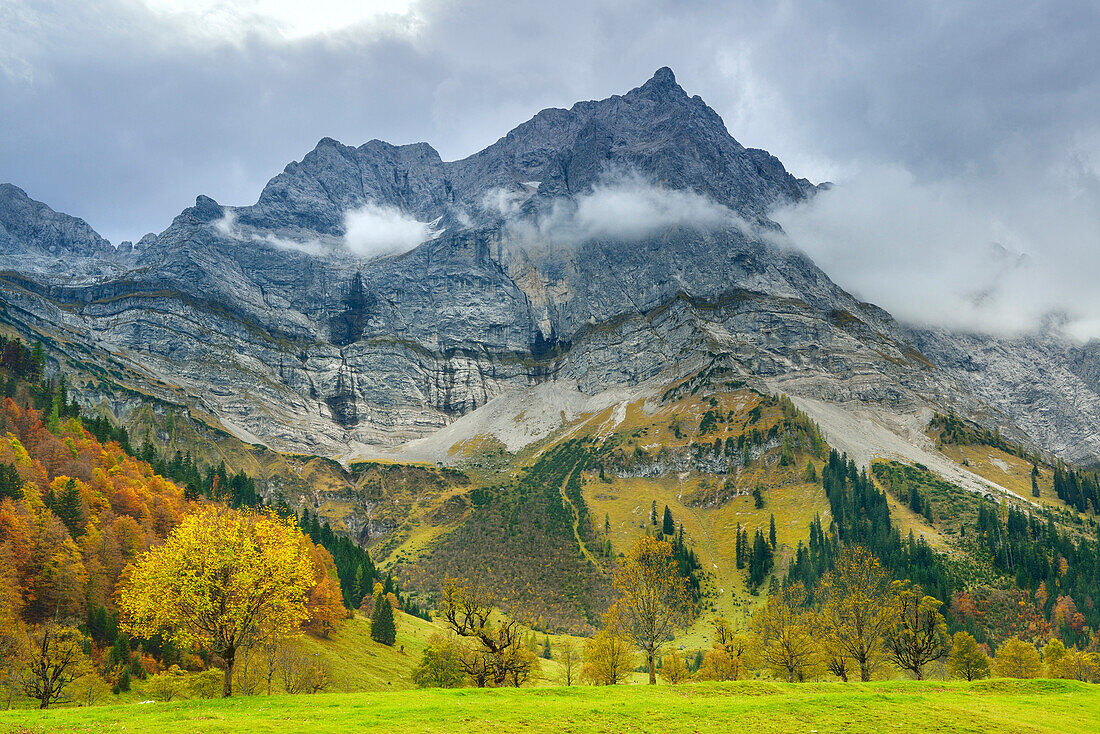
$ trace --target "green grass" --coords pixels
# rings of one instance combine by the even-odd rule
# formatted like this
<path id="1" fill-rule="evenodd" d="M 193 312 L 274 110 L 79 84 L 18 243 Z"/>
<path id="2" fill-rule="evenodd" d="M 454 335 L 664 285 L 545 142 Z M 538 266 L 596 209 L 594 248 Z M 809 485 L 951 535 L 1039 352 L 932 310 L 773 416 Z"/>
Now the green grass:
<path id="1" fill-rule="evenodd" d="M 330 690 L 347 692 L 413 687 L 412 671 L 419 662 L 422 652 L 433 634 L 446 634 L 444 628 L 397 611 L 397 641 L 391 648 L 371 640 L 369 620 L 356 611 L 355 617 L 339 625 L 336 631 L 327 639 L 306 635 L 299 643 L 308 652 L 320 655 L 332 673 Z"/>
<path id="2" fill-rule="evenodd" d="M 765 734 L 796 732 L 1046 732 L 1082 733 L 1100 731 L 1100 687 L 1076 682 L 995 680 L 978 682 L 922 682 L 781 684 L 755 681 L 737 683 L 647 687 L 641 686 L 390 692 L 263 697 L 28 711 L 0 712 L 0 732 L 46 734 L 69 732 L 115 732 L 167 734 L 198 732 L 397 732 L 726 732 L 734 730 Z"/>

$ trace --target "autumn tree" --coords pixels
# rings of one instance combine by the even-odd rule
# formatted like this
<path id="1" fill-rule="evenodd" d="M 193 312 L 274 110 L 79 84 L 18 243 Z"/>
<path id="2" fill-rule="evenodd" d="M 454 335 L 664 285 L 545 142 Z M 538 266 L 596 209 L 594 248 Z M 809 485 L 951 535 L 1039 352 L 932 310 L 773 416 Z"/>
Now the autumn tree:
<path id="1" fill-rule="evenodd" d="M 1006 639 L 996 650 L 994 664 L 996 674 L 1000 677 L 1025 679 L 1040 677 L 1042 670 L 1039 652 L 1034 646 L 1015 637 Z"/>
<path id="2" fill-rule="evenodd" d="M 696 675 L 700 680 L 737 681 L 749 667 L 752 644 L 751 636 L 743 630 L 735 630 L 725 617 L 717 617 L 714 622 L 714 640 L 712 649 L 706 652 Z"/>
<path id="3" fill-rule="evenodd" d="M 660 673 L 662 679 L 666 682 L 672 685 L 676 685 L 685 681 L 689 677 L 689 672 L 682 656 L 678 651 L 674 650 L 664 656 Z"/>
<path id="4" fill-rule="evenodd" d="M 524 645 L 522 626 L 518 619 L 495 614 L 496 600 L 488 589 L 477 580 L 463 582 L 449 577 L 444 584 L 442 606 L 444 618 L 453 632 L 461 637 L 474 640 L 478 647 L 462 657 L 464 671 L 480 688 L 489 682 L 498 687 L 526 680 L 538 659 Z"/>
<path id="5" fill-rule="evenodd" d="M 616 603 L 603 616 L 601 629 L 585 644 L 585 662 L 581 676 L 595 685 L 614 685 L 625 680 L 634 666 L 635 653 L 623 621 L 621 611 Z"/>
<path id="6" fill-rule="evenodd" d="M 1064 644 L 1058 638 L 1051 638 L 1042 650 L 1042 658 L 1043 662 L 1046 667 L 1051 678 L 1056 678 L 1060 677 L 1057 672 L 1058 665 L 1067 652 Z"/>
<path id="7" fill-rule="evenodd" d="M 560 681 L 565 686 L 572 686 L 577 678 L 581 662 L 581 658 L 575 642 L 567 637 L 556 645 L 554 656 L 561 666 Z"/>
<path id="8" fill-rule="evenodd" d="M 819 663 L 814 615 L 806 607 L 807 598 L 805 589 L 801 583 L 793 583 L 786 588 L 770 595 L 763 608 L 757 611 L 752 620 L 752 628 L 761 641 L 761 656 L 772 672 L 790 682 L 800 681 L 811 675 Z"/>
<path id="9" fill-rule="evenodd" d="M 329 686 L 332 680 L 332 672 L 328 665 L 315 654 L 311 654 L 290 645 L 282 645 L 279 650 L 279 670 L 284 690 L 290 694 L 310 694 L 319 693 Z"/>
<path id="10" fill-rule="evenodd" d="M 646 656 L 648 667 L 650 684 L 656 684 L 656 662 L 661 646 L 676 628 L 688 620 L 693 610 L 691 595 L 674 559 L 672 546 L 668 541 L 659 540 L 647 535 L 639 538 L 615 569 L 614 585 L 622 595 L 618 605 L 627 632 Z"/>
<path id="11" fill-rule="evenodd" d="M 1095 653 L 1083 651 L 1070 647 L 1053 668 L 1052 675 L 1059 678 L 1083 681 L 1097 681 L 1100 677 L 1100 657 Z"/>
<path id="12" fill-rule="evenodd" d="M 849 546 L 843 550 L 835 560 L 834 569 L 822 577 L 818 591 L 821 607 L 819 618 L 822 641 L 830 656 L 850 658 L 859 668 L 861 681 L 867 682 L 883 655 L 884 638 L 893 627 L 896 613 L 897 589 L 889 576 L 875 557 L 865 547 Z"/>
<path id="13" fill-rule="evenodd" d="M 419 663 L 412 673 L 413 682 L 420 688 L 456 688 L 462 685 L 465 678 L 462 666 L 462 650 L 455 640 L 436 634 L 431 637 L 423 652 Z"/>
<path id="14" fill-rule="evenodd" d="M 303 536 L 302 541 L 305 548 L 310 554 L 314 569 L 314 584 L 309 593 L 307 604 L 309 615 L 308 624 L 311 629 L 327 639 L 335 629 L 339 622 L 349 617 L 349 612 L 345 609 L 337 571 L 331 554 L 323 547 L 314 545 Z"/>
<path id="15" fill-rule="evenodd" d="M 886 647 L 892 659 L 899 667 L 912 672 L 917 680 L 923 680 L 924 665 L 943 657 L 948 653 L 946 623 L 940 609 L 942 602 L 930 596 L 924 595 L 919 586 L 899 590 L 893 622 L 886 634 Z"/>
<path id="16" fill-rule="evenodd" d="M 50 704 L 63 700 L 64 690 L 79 676 L 81 663 L 85 660 L 84 647 L 86 638 L 76 628 L 49 622 L 32 628 L 21 641 L 20 658 L 22 665 L 20 673 L 20 687 L 25 695 L 37 701 L 40 709 L 46 709 Z"/>
<path id="17" fill-rule="evenodd" d="M 158 673 L 150 677 L 146 685 L 146 690 L 159 700 L 163 702 L 170 702 L 173 698 L 182 696 L 186 686 L 186 680 L 185 673 L 177 666 L 173 665 L 167 670 Z"/>
<path id="18" fill-rule="evenodd" d="M 294 636 L 309 616 L 308 595 L 314 583 L 314 567 L 295 521 L 249 511 L 241 512 L 222 506 L 207 506 L 184 520 L 168 537 L 164 544 L 143 554 L 122 590 L 119 609 L 128 633 L 144 639 L 160 633 L 181 647 L 204 646 L 220 657 L 225 665 L 223 696 L 231 696 L 234 660 L 238 650 L 262 639 Z"/>

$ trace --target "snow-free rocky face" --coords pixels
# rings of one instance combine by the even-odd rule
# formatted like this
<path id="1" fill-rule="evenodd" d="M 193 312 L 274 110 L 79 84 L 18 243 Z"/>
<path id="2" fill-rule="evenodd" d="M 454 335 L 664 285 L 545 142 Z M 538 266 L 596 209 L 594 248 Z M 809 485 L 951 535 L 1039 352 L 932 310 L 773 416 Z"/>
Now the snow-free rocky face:
<path id="1" fill-rule="evenodd" d="M 445 163 L 428 144 L 394 146 L 375 140 L 353 148 L 328 138 L 270 181 L 253 206 L 232 208 L 201 195 L 163 233 L 114 249 L 81 220 L 55 212 L 11 185 L 0 186 L 0 319 L 89 375 L 116 413 L 148 393 L 207 415 L 242 438 L 280 449 L 351 458 L 406 444 L 406 453 L 446 459 L 447 444 L 464 436 L 461 425 L 436 433 L 489 403 L 496 429 L 533 439 L 583 406 L 648 392 L 716 361 L 760 389 L 788 391 L 828 427 L 845 430 L 831 408 L 905 417 L 952 407 L 1072 459 L 1097 460 L 1100 450 L 1095 350 L 1076 348 L 1054 334 L 1012 341 L 904 328 L 879 309 L 851 298 L 788 241 L 767 212 L 814 195 L 818 188 L 789 174 L 773 155 L 740 145 L 700 97 L 688 97 L 667 68 L 623 96 L 543 111 L 469 159 Z M 509 401 L 529 406 L 535 394 L 552 420 L 528 427 Z"/>

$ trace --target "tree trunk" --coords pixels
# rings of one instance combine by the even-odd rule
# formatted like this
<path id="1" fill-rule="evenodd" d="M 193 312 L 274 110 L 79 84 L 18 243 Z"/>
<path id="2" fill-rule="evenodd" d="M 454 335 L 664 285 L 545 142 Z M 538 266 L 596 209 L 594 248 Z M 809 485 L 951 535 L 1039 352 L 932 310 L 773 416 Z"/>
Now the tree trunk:
<path id="1" fill-rule="evenodd" d="M 650 685 L 656 684 L 655 654 L 652 651 L 646 654 L 648 659 L 649 683 Z"/>
<path id="2" fill-rule="evenodd" d="M 39 709 L 47 709 L 49 704 L 49 698 L 47 694 L 40 699 L 40 704 Z"/>
<path id="3" fill-rule="evenodd" d="M 222 656 L 226 666 L 223 682 L 223 697 L 231 697 L 232 693 L 232 681 L 234 665 L 235 649 L 224 650 Z"/>
<path id="4" fill-rule="evenodd" d="M 923 666 L 914 666 L 912 669 L 915 675 L 916 680 L 923 680 Z"/>
<path id="5" fill-rule="evenodd" d="M 860 673 L 862 682 L 868 682 L 871 680 L 870 673 L 870 669 L 868 665 L 866 660 L 862 660 L 864 661 L 860 661 Z"/>

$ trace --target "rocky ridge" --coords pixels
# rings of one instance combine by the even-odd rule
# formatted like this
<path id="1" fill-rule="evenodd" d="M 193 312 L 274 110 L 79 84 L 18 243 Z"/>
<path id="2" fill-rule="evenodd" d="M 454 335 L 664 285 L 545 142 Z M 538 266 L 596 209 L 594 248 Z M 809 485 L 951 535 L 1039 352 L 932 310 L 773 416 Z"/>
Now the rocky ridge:
<path id="1" fill-rule="evenodd" d="M 348 459 L 386 451 L 432 434 L 491 402 L 553 382 L 590 397 L 635 386 L 660 385 L 716 362 L 744 379 L 812 400 L 908 415 L 930 408 L 959 410 L 1074 460 L 1100 458 L 1100 400 L 1091 348 L 1080 349 L 1054 335 L 1016 341 L 905 328 L 880 309 L 852 298 L 795 248 L 766 214 L 773 207 L 813 196 L 816 187 L 789 174 L 774 156 L 740 145 L 701 98 L 688 96 L 665 68 L 645 84 L 621 96 L 541 112 L 486 149 L 461 161 L 446 162 L 427 144 L 395 146 L 375 140 L 353 149 L 328 138 L 269 182 L 252 207 L 226 207 L 204 196 L 140 247 L 115 250 L 80 220 L 58 214 L 11 186 L 0 187 L 0 250 L 7 263 L 0 274 L 0 320 L 29 338 L 42 338 L 56 357 L 80 366 L 120 411 L 135 395 L 150 394 L 208 415 L 248 442 Z M 699 209 L 701 219 L 671 217 L 642 232 L 576 229 L 604 191 Z M 349 213 L 366 207 L 422 224 L 430 239 L 407 251 L 365 257 L 346 246 Z M 563 217 L 574 229 L 554 229 Z"/>

